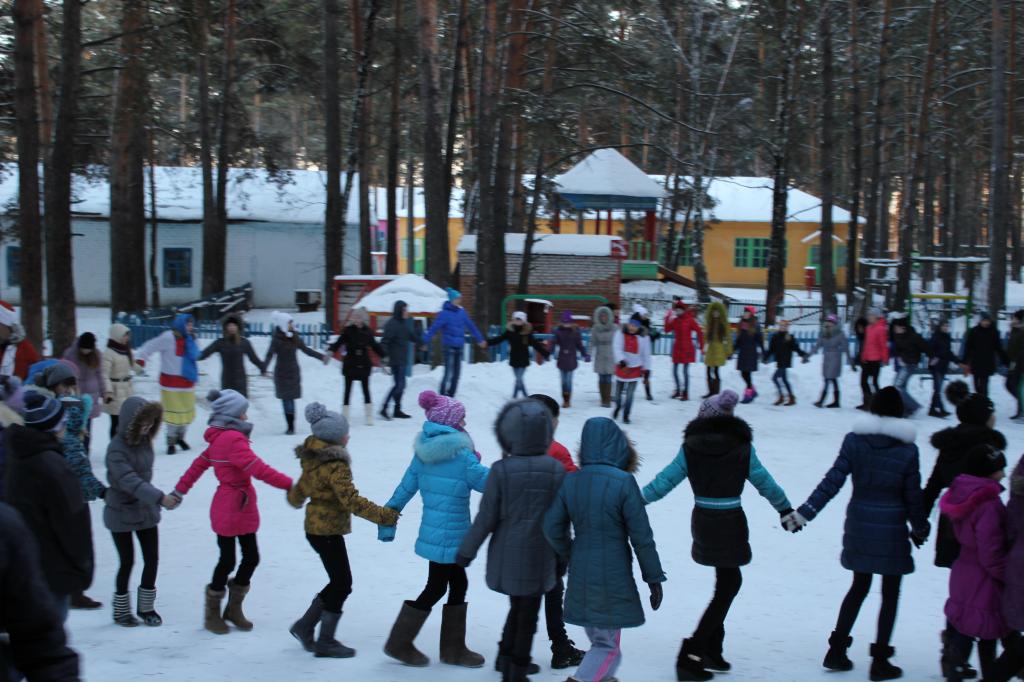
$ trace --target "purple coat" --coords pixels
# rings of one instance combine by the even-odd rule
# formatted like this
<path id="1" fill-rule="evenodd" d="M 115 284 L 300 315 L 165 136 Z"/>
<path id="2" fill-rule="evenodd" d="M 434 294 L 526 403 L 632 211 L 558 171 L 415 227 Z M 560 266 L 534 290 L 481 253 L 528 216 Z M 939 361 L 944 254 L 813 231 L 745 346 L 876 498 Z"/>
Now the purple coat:
<path id="1" fill-rule="evenodd" d="M 1005 533 L 1006 509 L 999 496 L 1004 487 L 994 480 L 962 474 L 956 478 L 940 502 L 940 511 L 952 520 L 955 535 L 961 546 L 960 554 L 952 567 L 949 585 L 949 597 L 945 606 L 946 617 L 953 627 L 964 635 L 985 639 L 999 639 L 1010 633 L 1003 616 L 1002 599 L 1004 578 L 1007 566 L 1006 538 Z"/>
<path id="2" fill-rule="evenodd" d="M 63 358 L 72 363 L 78 368 L 79 375 L 77 380 L 79 393 L 83 395 L 87 394 L 93 397 L 93 406 L 89 418 L 93 419 L 100 415 L 102 402 L 101 397 L 103 384 L 101 356 L 97 350 L 93 350 L 96 360 L 95 366 L 91 367 L 83 362 L 79 356 L 78 347 L 77 340 L 63 352 Z"/>
<path id="3" fill-rule="evenodd" d="M 1010 484 L 1011 496 L 1007 507 L 1006 532 L 1009 547 L 1006 561 L 1006 570 L 1003 603 L 1003 615 L 1009 628 L 1016 631 L 1024 631 L 1024 457 L 1015 468 L 1011 477 Z"/>
<path id="4" fill-rule="evenodd" d="M 578 366 L 578 354 L 583 356 L 589 361 L 579 328 L 574 325 L 560 325 L 554 330 L 553 349 L 557 345 L 557 368 L 562 371 L 574 371 Z"/>

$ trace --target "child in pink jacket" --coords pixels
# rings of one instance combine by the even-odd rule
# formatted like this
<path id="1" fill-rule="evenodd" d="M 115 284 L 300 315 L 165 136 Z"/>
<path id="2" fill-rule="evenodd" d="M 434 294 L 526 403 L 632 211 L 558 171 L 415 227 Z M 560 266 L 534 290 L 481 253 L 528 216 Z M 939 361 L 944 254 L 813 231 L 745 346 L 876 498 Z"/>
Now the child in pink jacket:
<path id="1" fill-rule="evenodd" d="M 949 518 L 961 549 L 950 574 L 948 599 L 944 607 L 947 620 L 942 666 L 944 679 L 960 681 L 964 679 L 974 640 L 979 639 L 978 650 L 983 678 L 990 679 L 997 641 L 1009 634 L 1002 606 L 1007 561 L 1006 524 L 1006 509 L 1000 497 L 1003 487 L 999 482 L 1005 475 L 1006 460 L 1003 453 L 990 445 L 975 445 L 967 452 L 965 473 L 957 476 L 940 502 L 940 512 Z"/>
<path id="2" fill-rule="evenodd" d="M 245 420 L 249 402 L 238 392 L 228 389 L 221 391 L 211 391 L 207 396 L 212 412 L 204 438 L 208 444 L 207 449 L 197 457 L 175 487 L 173 495 L 182 498 L 212 465 L 219 484 L 212 501 L 210 513 L 213 530 L 216 534 L 220 557 L 206 591 L 204 627 L 215 634 L 225 634 L 229 631 L 226 621 L 233 623 L 239 630 L 248 631 L 254 627 L 242 612 L 242 603 L 249 590 L 251 576 L 259 562 L 256 534 L 259 524 L 256 490 L 251 482 L 254 477 L 276 488 L 289 491 L 293 484 L 292 479 L 269 466 L 252 451 L 249 440 L 253 425 Z M 236 564 L 235 545 L 236 537 L 242 551 L 241 562 L 233 579 L 227 579 Z M 227 587 L 229 594 L 227 607 L 221 615 L 220 608 Z"/>

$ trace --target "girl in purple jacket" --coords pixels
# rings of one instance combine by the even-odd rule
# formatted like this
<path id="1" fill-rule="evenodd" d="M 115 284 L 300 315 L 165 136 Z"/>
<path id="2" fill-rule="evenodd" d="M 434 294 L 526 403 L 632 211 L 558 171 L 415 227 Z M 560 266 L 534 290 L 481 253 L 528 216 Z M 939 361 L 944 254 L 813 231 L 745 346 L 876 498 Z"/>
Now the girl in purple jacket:
<path id="1" fill-rule="evenodd" d="M 992 671 L 997 641 L 1010 634 L 1003 613 L 1002 601 L 1007 563 L 1006 538 L 1006 509 L 1000 497 L 1003 487 L 999 482 L 1005 475 L 1006 460 L 1002 452 L 990 445 L 975 445 L 967 454 L 965 472 L 957 477 L 940 501 L 940 511 L 949 518 L 961 549 L 950 574 L 949 597 L 944 608 L 947 619 L 946 645 L 942 660 L 942 671 L 946 680 L 960 681 L 964 679 L 973 643 L 977 638 L 982 677 L 988 680 Z"/>

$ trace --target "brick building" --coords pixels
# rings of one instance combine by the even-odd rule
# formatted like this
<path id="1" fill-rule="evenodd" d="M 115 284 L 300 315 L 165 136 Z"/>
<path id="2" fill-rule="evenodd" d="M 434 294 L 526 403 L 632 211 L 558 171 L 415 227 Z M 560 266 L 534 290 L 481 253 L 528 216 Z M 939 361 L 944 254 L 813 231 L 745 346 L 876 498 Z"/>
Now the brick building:
<path id="1" fill-rule="evenodd" d="M 554 305 L 547 319 L 557 320 L 563 310 L 569 310 L 577 315 L 590 316 L 600 301 L 561 301 L 547 297 L 566 294 L 603 296 L 618 308 L 620 299 L 621 268 L 624 245 L 618 237 L 604 235 L 540 234 L 533 245 L 529 294 L 539 300 L 547 300 Z M 476 279 L 476 235 L 462 236 L 458 246 L 459 282 L 465 308 L 472 310 Z M 525 234 L 505 234 L 506 265 L 505 294 L 516 294 L 525 241 Z M 527 310 L 531 323 L 543 329 L 545 304 L 535 302 L 528 305 Z M 511 302 L 506 314 L 513 308 Z"/>

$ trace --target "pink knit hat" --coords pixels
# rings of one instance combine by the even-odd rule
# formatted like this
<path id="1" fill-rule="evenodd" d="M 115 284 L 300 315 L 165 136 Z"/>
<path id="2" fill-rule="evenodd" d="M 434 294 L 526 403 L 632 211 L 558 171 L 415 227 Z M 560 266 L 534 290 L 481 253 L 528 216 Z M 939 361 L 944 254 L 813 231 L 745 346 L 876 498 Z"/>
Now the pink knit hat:
<path id="1" fill-rule="evenodd" d="M 427 420 L 439 424 L 458 429 L 465 417 L 466 413 L 464 405 L 455 399 L 440 395 L 433 391 L 427 390 L 420 393 L 418 400 L 419 404 L 425 411 Z"/>
<path id="2" fill-rule="evenodd" d="M 734 391 L 727 389 L 720 393 L 704 400 L 699 409 L 698 414 L 698 418 L 722 417 L 732 416 L 739 397 Z"/>

